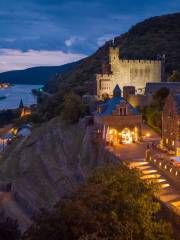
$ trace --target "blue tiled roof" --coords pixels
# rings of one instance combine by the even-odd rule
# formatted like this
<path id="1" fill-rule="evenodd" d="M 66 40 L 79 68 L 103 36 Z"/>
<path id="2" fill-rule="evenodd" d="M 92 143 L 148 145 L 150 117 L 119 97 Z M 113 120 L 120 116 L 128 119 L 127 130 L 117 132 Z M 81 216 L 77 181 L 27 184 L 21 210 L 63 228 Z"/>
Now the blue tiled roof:
<path id="1" fill-rule="evenodd" d="M 121 90 L 118 84 L 117 84 L 114 89 L 113 91 L 113 95 L 116 96 L 118 95 L 121 96 Z"/>
<path id="2" fill-rule="evenodd" d="M 117 105 L 121 103 L 126 103 L 128 107 L 128 108 L 134 115 L 138 115 L 140 114 L 138 110 L 128 103 L 125 99 L 120 96 L 116 96 L 112 98 L 108 100 L 107 100 L 103 103 L 98 106 L 100 106 L 104 108 L 104 111 L 102 113 L 98 113 L 98 115 L 103 116 L 113 115 L 112 114 L 114 110 L 115 110 Z"/>

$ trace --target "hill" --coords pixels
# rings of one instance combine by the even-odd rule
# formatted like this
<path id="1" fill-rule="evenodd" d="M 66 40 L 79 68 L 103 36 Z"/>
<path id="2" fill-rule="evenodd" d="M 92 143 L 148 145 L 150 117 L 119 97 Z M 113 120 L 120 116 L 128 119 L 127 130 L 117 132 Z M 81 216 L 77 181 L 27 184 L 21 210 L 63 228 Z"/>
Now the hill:
<path id="1" fill-rule="evenodd" d="M 46 66 L 29 68 L 24 70 L 17 70 L 0 73 L 0 82 L 8 82 L 12 84 L 46 84 L 55 74 L 60 73 L 61 73 L 74 67 L 77 63 L 70 63 L 68 64 L 67 64 L 59 66 Z"/>
<path id="2" fill-rule="evenodd" d="M 134 26 L 126 33 L 120 36 L 116 37 L 114 41 L 114 45 L 120 47 L 120 57 L 126 59 L 156 59 L 158 54 L 166 54 L 166 78 L 171 74 L 174 69 L 180 71 L 180 43 L 179 45 L 180 37 L 180 13 L 176 13 L 157 17 L 153 17 L 142 22 Z M 108 41 L 92 55 L 88 58 L 84 59 L 73 69 L 57 76 L 52 82 L 48 83 L 45 87 L 46 90 L 52 92 L 55 90 L 65 88 L 73 88 L 77 91 L 84 93 L 93 91 L 93 85 L 94 75 L 101 72 L 102 61 L 106 65 L 108 62 L 108 48 L 112 45 L 112 41 Z"/>

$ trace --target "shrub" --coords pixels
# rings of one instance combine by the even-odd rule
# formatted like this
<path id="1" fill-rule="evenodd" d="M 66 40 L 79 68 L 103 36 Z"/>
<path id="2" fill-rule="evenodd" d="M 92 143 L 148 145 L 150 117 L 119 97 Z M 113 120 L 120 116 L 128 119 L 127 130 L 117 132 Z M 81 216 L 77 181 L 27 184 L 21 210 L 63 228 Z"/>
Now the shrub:
<path id="1" fill-rule="evenodd" d="M 154 193 L 157 190 L 156 185 L 152 184 L 147 185 L 139 177 L 138 173 L 133 170 L 128 169 L 126 166 L 106 166 L 106 167 L 96 170 L 86 183 L 70 198 L 66 199 L 58 204 L 56 206 L 52 212 L 43 211 L 39 216 L 35 218 L 35 222 L 25 234 L 24 239 L 29 240 L 42 240 L 46 239 L 51 240 L 76 240 L 80 239 L 121 240 L 137 239 L 146 240 L 167 240 L 171 239 L 171 226 L 157 217 L 158 212 L 160 209 L 160 205 L 154 198 Z"/>

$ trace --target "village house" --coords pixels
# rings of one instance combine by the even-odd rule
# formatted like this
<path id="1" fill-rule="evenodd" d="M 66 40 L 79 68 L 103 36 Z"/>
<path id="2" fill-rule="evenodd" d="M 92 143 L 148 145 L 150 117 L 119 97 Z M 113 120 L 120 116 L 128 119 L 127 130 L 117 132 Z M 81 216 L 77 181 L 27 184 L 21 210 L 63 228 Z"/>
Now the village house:
<path id="1" fill-rule="evenodd" d="M 178 156 L 180 156 L 180 94 L 176 94 L 170 93 L 168 97 L 166 99 L 162 114 L 162 146 L 166 148 L 168 151 L 173 153 L 177 155 Z"/>
<path id="2" fill-rule="evenodd" d="M 97 111 L 94 118 L 95 124 L 97 125 L 98 131 L 102 132 L 102 137 L 105 141 L 113 144 L 124 143 L 130 143 L 139 141 L 141 138 L 141 134 L 142 116 L 137 109 L 133 108 L 122 96 L 121 98 L 121 91 L 118 85 L 115 86 L 113 93 L 113 97 L 110 99 L 106 100 L 99 104 L 98 103 Z"/>

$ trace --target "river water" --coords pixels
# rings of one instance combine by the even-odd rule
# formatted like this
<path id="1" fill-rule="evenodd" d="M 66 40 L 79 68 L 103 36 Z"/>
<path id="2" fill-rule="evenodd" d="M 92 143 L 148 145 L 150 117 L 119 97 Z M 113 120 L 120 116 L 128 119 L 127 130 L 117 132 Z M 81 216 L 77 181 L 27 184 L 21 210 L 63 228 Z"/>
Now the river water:
<path id="1" fill-rule="evenodd" d="M 7 96 L 5 97 L 7 98 L 0 100 L 0 110 L 5 109 L 14 109 L 18 107 L 21 99 L 22 99 L 25 106 L 29 106 L 36 103 L 37 100 L 35 96 L 33 96 L 31 91 L 32 89 L 36 89 L 42 87 L 42 85 L 14 85 L 10 87 L 5 89 L 0 89 L 0 97 L 3 96 Z"/>

